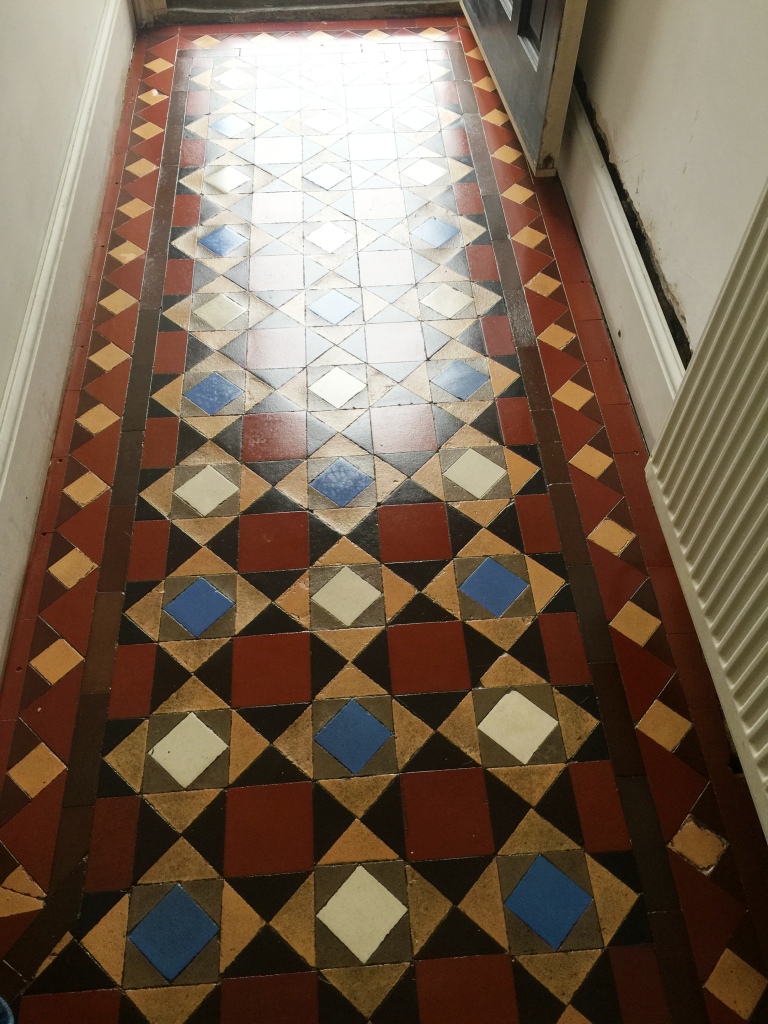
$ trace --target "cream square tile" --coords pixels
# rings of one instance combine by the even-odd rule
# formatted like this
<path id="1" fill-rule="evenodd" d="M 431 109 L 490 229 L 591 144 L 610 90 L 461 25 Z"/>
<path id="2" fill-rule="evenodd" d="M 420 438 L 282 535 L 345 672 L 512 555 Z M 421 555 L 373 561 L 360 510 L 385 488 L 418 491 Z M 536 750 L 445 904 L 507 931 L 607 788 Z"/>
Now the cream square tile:
<path id="1" fill-rule="evenodd" d="M 509 164 L 514 162 L 522 155 L 521 152 L 508 145 L 504 145 L 493 153 L 493 157 Z"/>
<path id="2" fill-rule="evenodd" d="M 575 334 L 556 324 L 552 324 L 539 335 L 540 340 L 560 350 L 564 349 L 575 336 Z"/>
<path id="3" fill-rule="evenodd" d="M 539 273 L 526 283 L 526 287 L 546 297 L 550 295 L 560 287 L 561 282 L 543 273 Z"/>
<path id="4" fill-rule="evenodd" d="M 362 866 L 358 866 L 350 876 L 317 914 L 318 919 L 354 954 L 361 963 L 366 963 L 407 911 L 403 904 Z"/>
<path id="5" fill-rule="evenodd" d="M 513 236 L 513 240 L 518 242 L 530 248 L 536 248 L 541 242 L 545 240 L 546 235 L 539 231 L 528 226 L 526 226 L 519 231 Z"/>
<path id="6" fill-rule="evenodd" d="M 629 601 L 614 618 L 610 624 L 629 639 L 641 646 L 645 645 L 661 624 L 661 620 Z"/>
<path id="7" fill-rule="evenodd" d="M 365 388 L 365 382 L 343 370 L 336 367 L 309 387 L 311 391 L 336 408 L 340 408 L 347 402 Z"/>
<path id="8" fill-rule="evenodd" d="M 482 119 L 499 126 L 505 124 L 509 121 L 509 117 L 503 109 L 497 108 L 484 115 Z"/>
<path id="9" fill-rule="evenodd" d="M 358 576 L 349 568 L 345 566 L 327 583 L 311 599 L 345 625 L 349 626 L 381 596 L 380 592 L 369 583 Z"/>
<path id="10" fill-rule="evenodd" d="M 77 422 L 92 434 L 96 435 L 111 425 L 119 420 L 118 416 L 104 405 L 97 405 L 79 417 L 77 418 Z"/>
<path id="11" fill-rule="evenodd" d="M 676 748 L 692 727 L 691 722 L 686 719 L 656 699 L 637 725 L 637 729 L 654 740 L 670 752 Z"/>
<path id="12" fill-rule="evenodd" d="M 50 684 L 56 683 L 79 664 L 83 661 L 82 656 L 63 639 L 59 639 L 29 662 L 33 668 Z"/>
<path id="13" fill-rule="evenodd" d="M 477 728 L 522 763 L 527 764 L 541 745 L 557 727 L 557 721 L 551 716 L 517 691 L 511 691 L 502 698 L 479 724 Z"/>
<path id="14" fill-rule="evenodd" d="M 100 301 L 101 305 L 114 315 L 116 315 L 136 304 L 137 300 L 132 296 L 120 289 L 114 292 Z"/>
<path id="15" fill-rule="evenodd" d="M 496 89 L 493 79 L 489 76 L 487 76 L 482 79 L 474 84 L 476 88 L 480 88 L 487 92 L 492 92 Z"/>
<path id="16" fill-rule="evenodd" d="M 519 204 L 523 204 L 534 195 L 532 191 L 518 184 L 515 184 L 502 193 L 503 196 Z"/>
<path id="17" fill-rule="evenodd" d="M 554 393 L 552 397 L 573 409 L 578 411 L 594 396 L 592 392 L 572 381 L 567 381 Z"/>
<path id="18" fill-rule="evenodd" d="M 589 535 L 589 539 L 604 549 L 618 556 L 635 537 L 635 534 L 609 519 L 604 519 Z"/>
<path id="19" fill-rule="evenodd" d="M 88 472 L 74 481 L 63 490 L 70 498 L 82 507 L 84 507 L 94 500 L 108 489 L 108 486 L 102 481 L 95 474 Z"/>
<path id="20" fill-rule="evenodd" d="M 597 480 L 613 462 L 612 458 L 589 445 L 586 445 L 570 459 L 570 464 L 578 468 Z"/>
<path id="21" fill-rule="evenodd" d="M 45 744 L 41 743 L 8 771 L 8 775 L 31 799 L 45 788 L 59 775 L 65 770 L 65 765 Z"/>
<path id="22" fill-rule="evenodd" d="M 91 362 L 93 362 L 106 372 L 112 369 L 129 358 L 128 354 L 122 349 L 111 343 L 89 357 Z"/>
<path id="23" fill-rule="evenodd" d="M 506 475 L 505 469 L 475 451 L 467 451 L 445 471 L 444 476 L 451 480 L 478 499 L 482 498 L 488 491 Z"/>
<path id="24" fill-rule="evenodd" d="M 162 71 L 173 67 L 173 64 L 162 58 L 157 58 L 146 64 L 145 67 L 157 74 Z"/>
<path id="25" fill-rule="evenodd" d="M 745 1021 L 750 1018 L 768 985 L 766 978 L 730 950 L 726 949 L 703 987 Z"/>
<path id="26" fill-rule="evenodd" d="M 48 571 L 68 589 L 86 577 L 97 566 L 90 558 L 77 548 L 73 548 L 69 553 L 49 567 Z"/>
<path id="27" fill-rule="evenodd" d="M 157 165 L 146 159 L 141 159 L 128 166 L 126 169 L 137 177 L 143 177 L 157 169 Z M 165 99 L 166 97 L 160 95 L 160 99 Z"/>
<path id="28" fill-rule="evenodd" d="M 703 872 L 708 873 L 715 867 L 727 846 L 726 841 L 710 830 L 705 828 L 689 816 L 668 846 L 674 850 Z"/>
<path id="29" fill-rule="evenodd" d="M 207 516 L 217 508 L 228 498 L 237 492 L 237 486 L 218 472 L 211 466 L 206 466 L 202 471 L 175 490 L 175 494 L 202 516 Z"/>
<path id="30" fill-rule="evenodd" d="M 134 199 L 117 208 L 132 220 L 153 208 L 148 204 L 139 199 Z"/>
<path id="31" fill-rule="evenodd" d="M 194 714 L 190 713 L 169 733 L 149 751 L 149 755 L 183 788 L 190 786 L 227 748 L 227 744 Z"/>
<path id="32" fill-rule="evenodd" d="M 128 263 L 140 256 L 144 254 L 144 250 L 134 243 L 127 241 L 111 250 L 110 254 L 124 264 Z"/>
<path id="33" fill-rule="evenodd" d="M 454 316 L 472 302 L 472 297 L 453 288 L 446 284 L 442 284 L 421 301 L 427 306 L 442 315 L 449 318 Z"/>

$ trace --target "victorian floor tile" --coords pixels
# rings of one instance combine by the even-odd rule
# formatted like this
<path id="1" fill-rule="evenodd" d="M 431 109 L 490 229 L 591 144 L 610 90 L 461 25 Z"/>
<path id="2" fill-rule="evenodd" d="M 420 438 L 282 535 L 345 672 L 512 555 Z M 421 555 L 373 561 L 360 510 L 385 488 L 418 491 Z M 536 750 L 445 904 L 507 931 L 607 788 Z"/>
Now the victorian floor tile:
<path id="1" fill-rule="evenodd" d="M 0 988 L 23 1024 L 247 1024 L 694 1024 L 768 1020 L 766 850 L 718 717 L 716 700 L 644 483 L 644 446 L 558 182 L 533 180 L 481 54 L 462 18 L 165 28 L 139 37 L 116 149 L 123 177 L 107 198 L 36 543 L 4 683 L 0 734 L 7 763 L 0 805 Z"/>

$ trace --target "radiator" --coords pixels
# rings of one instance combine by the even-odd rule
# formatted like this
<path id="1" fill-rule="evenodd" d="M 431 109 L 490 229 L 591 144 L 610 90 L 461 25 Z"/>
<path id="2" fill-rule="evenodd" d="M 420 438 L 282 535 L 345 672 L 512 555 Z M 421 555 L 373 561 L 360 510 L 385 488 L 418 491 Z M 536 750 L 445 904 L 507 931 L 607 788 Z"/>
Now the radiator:
<path id="1" fill-rule="evenodd" d="M 763 194 L 700 343 L 695 352 L 648 465 L 648 483 L 736 747 L 763 826 L 768 835 L 768 186 Z"/>

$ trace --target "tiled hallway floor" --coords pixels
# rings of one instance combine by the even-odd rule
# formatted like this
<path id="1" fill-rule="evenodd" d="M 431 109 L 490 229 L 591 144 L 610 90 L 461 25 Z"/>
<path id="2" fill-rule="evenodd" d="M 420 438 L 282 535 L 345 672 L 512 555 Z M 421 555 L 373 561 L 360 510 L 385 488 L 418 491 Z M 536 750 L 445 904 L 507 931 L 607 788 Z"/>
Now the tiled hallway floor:
<path id="1" fill-rule="evenodd" d="M 768 1021 L 764 959 L 765 852 L 741 777 L 733 774 L 713 692 L 643 483 L 644 448 L 558 184 L 533 183 L 492 83 L 464 23 L 445 21 L 165 30 L 140 39 L 97 249 L 35 547 L 0 706 L 7 775 L 0 805 L 0 985 L 26 1024 L 664 1024 Z"/>

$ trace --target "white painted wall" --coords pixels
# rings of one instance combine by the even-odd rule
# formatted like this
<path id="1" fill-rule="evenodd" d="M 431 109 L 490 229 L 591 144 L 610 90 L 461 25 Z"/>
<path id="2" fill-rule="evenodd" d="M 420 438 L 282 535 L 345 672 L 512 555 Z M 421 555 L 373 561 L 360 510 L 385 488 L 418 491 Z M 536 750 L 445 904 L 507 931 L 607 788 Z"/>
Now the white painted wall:
<path id="1" fill-rule="evenodd" d="M 741 0 L 725 5 L 717 0 L 589 0 L 578 62 L 599 123 L 607 137 L 612 157 L 649 237 L 664 278 L 676 302 L 693 346 L 697 344 L 768 176 L 768 6 L 764 0 Z"/>
<path id="2" fill-rule="evenodd" d="M 2 665 L 25 568 L 46 473 L 98 219 L 133 44 L 134 26 L 130 0 L 25 0 L 21 3 L 2 3 L 2 28 L 0 32 L 0 93 L 4 98 L 0 119 L 3 143 L 0 167 L 0 259 L 0 651 Z"/>

